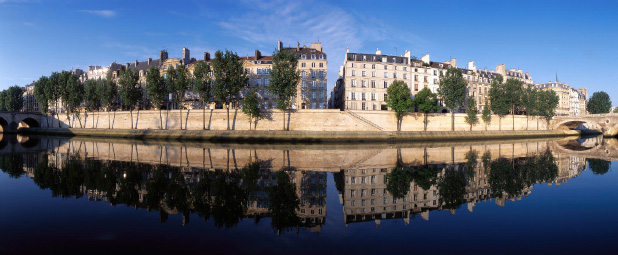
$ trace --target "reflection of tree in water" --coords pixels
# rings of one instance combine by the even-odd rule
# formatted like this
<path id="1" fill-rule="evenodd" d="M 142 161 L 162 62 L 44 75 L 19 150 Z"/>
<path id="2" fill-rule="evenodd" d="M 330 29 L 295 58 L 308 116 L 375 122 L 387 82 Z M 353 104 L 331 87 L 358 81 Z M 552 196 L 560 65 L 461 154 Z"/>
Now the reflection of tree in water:
<path id="1" fill-rule="evenodd" d="M 440 196 L 439 200 L 442 205 L 442 208 L 447 209 L 455 209 L 459 208 L 461 204 L 465 203 L 465 199 L 467 180 L 462 172 L 457 170 L 452 167 L 450 167 L 445 170 L 443 175 L 440 179 L 438 183 L 438 189 Z"/>
<path id="2" fill-rule="evenodd" d="M 238 170 L 231 171 L 218 174 L 213 182 L 214 194 L 216 194 L 212 206 L 212 215 L 216 226 L 219 228 L 223 227 L 228 228 L 235 226 L 246 213 L 249 200 L 249 194 L 241 185 L 241 175 Z"/>
<path id="3" fill-rule="evenodd" d="M 296 187 L 290 180 L 290 176 L 285 168 L 276 173 L 276 180 L 277 184 L 267 189 L 269 200 L 269 210 L 272 220 L 271 225 L 278 233 L 282 231 L 288 231 L 300 225 L 300 219 L 295 212 L 299 209 L 300 202 L 296 192 Z"/>
<path id="4" fill-rule="evenodd" d="M 23 174 L 24 164 L 23 165 L 24 159 L 23 155 L 19 154 L 13 154 L 11 155 L 4 155 L 0 157 L 0 168 L 3 172 L 7 173 L 10 177 L 14 178 L 18 178 Z"/>
<path id="5" fill-rule="evenodd" d="M 611 162 L 609 161 L 604 160 L 600 159 L 594 159 L 590 158 L 592 159 L 587 159 L 589 166 L 590 170 L 595 174 L 602 175 L 608 172 L 610 169 Z"/>
<path id="6" fill-rule="evenodd" d="M 478 152 L 475 150 L 470 149 L 469 153 L 468 151 L 465 156 L 466 160 L 465 166 L 467 170 L 467 175 L 469 179 L 473 179 L 475 176 L 476 171 L 474 171 L 478 162 Z"/>
<path id="7" fill-rule="evenodd" d="M 533 157 L 512 159 L 500 158 L 490 163 L 489 182 L 493 196 L 503 197 L 503 195 L 512 196 L 516 196 L 521 194 L 525 188 L 532 186 L 533 184 L 552 181 L 556 179 L 558 175 L 558 169 L 552 154 L 549 150 L 544 153 Z"/>
<path id="8" fill-rule="evenodd" d="M 402 198 L 409 193 L 410 185 L 412 178 L 410 169 L 404 169 L 402 165 L 399 162 L 396 167 L 391 170 L 388 174 L 386 174 L 385 178 L 387 185 L 386 190 L 391 193 L 394 198 Z"/>
<path id="9" fill-rule="evenodd" d="M 436 184 L 437 182 L 437 177 L 441 170 L 440 168 L 434 166 L 422 165 L 418 170 L 413 172 L 412 175 L 412 179 L 415 183 L 417 185 L 423 189 L 424 190 L 428 190 L 432 187 L 431 186 Z"/>

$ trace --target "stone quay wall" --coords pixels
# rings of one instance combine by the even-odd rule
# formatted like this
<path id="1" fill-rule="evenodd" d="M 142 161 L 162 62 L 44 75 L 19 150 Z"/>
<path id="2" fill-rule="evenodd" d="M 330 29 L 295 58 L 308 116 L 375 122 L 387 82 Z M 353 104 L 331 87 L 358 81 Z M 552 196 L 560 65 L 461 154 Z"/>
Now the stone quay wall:
<path id="1" fill-rule="evenodd" d="M 134 128 L 144 130 L 155 130 L 159 129 L 176 130 L 184 129 L 189 130 L 203 130 L 204 122 L 208 130 L 226 130 L 228 123 L 227 113 L 225 109 L 206 110 L 196 109 L 194 110 L 183 110 L 181 115 L 179 110 L 160 111 L 153 110 L 145 111 L 133 111 L 132 116 L 129 111 L 81 113 L 79 119 L 75 113 L 67 118 L 66 113 L 55 116 L 40 117 L 41 127 L 64 128 L 107 129 L 111 127 L 115 129 L 131 129 L 131 118 Z M 289 122 L 289 129 L 295 131 L 342 131 L 359 132 L 382 131 L 397 131 L 395 114 L 391 111 L 340 111 L 336 109 L 323 109 L 319 110 L 296 110 L 289 115 L 285 114 L 286 126 Z M 471 127 L 473 131 L 547 130 L 547 123 L 544 118 L 536 117 L 517 116 L 508 115 L 501 118 L 497 115 L 492 115 L 492 121 L 486 125 L 478 113 L 479 123 Z M 258 122 L 254 129 L 265 131 L 283 129 L 283 112 L 276 110 L 268 110 Z M 427 131 L 451 131 L 451 113 L 428 113 Z M 230 130 L 254 130 L 253 123 L 250 129 L 249 117 L 240 110 L 232 109 L 229 114 Z M 423 131 L 423 113 L 408 113 L 403 118 L 401 131 Z M 470 125 L 465 122 L 466 113 L 455 113 L 454 117 L 455 123 L 455 131 L 470 131 Z"/>

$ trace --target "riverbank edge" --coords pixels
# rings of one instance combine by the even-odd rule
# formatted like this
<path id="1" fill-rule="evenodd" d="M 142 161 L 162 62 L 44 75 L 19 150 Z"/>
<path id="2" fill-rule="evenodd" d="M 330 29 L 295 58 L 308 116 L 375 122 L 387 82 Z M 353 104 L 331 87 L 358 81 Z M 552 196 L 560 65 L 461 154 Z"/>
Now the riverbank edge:
<path id="1" fill-rule="evenodd" d="M 243 131 L 237 130 L 233 131 L 215 130 L 168 130 L 92 129 L 66 128 L 32 128 L 23 130 L 19 133 L 49 136 L 116 138 L 125 138 L 141 140 L 168 140 L 191 141 L 226 142 L 239 142 L 243 143 L 260 142 L 327 143 L 353 142 L 358 143 L 364 142 L 389 143 L 427 141 L 438 141 L 485 140 L 508 139 L 536 138 L 580 136 L 580 132 L 573 130 L 510 131 L 439 131 L 417 132 L 361 132 L 339 131 Z"/>

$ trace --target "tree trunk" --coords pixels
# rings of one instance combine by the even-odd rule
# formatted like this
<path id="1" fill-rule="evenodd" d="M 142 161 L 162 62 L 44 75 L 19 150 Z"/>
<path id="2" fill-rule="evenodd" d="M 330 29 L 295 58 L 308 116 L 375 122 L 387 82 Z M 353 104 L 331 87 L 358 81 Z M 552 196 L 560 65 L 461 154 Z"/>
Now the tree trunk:
<path id="1" fill-rule="evenodd" d="M 529 117 L 527 113 L 526 116 L 526 130 L 529 130 Z"/>
<path id="2" fill-rule="evenodd" d="M 230 123 L 229 112 L 230 106 L 229 101 L 227 104 L 226 102 L 227 118 L 227 130 L 230 130 Z"/>
<path id="3" fill-rule="evenodd" d="M 132 113 L 132 109 L 130 109 L 130 113 L 131 123 L 131 128 L 129 129 L 133 129 L 133 122 Z"/>
<path id="4" fill-rule="evenodd" d="M 515 108 L 513 105 L 512 110 L 512 115 L 513 113 L 512 118 L 512 122 L 513 130 L 515 130 L 515 123 L 514 119 L 515 113 Z"/>
<path id="5" fill-rule="evenodd" d="M 162 120 L 162 116 L 161 107 L 159 107 L 160 119 L 160 130 L 164 129 L 163 128 Z"/>
<path id="6" fill-rule="evenodd" d="M 428 113 L 424 112 L 424 132 L 427 132 L 427 121 L 428 123 L 427 119 L 428 120 L 427 114 Z"/>
<path id="7" fill-rule="evenodd" d="M 182 124 L 182 108 L 180 104 L 180 103 L 178 104 L 179 110 L 179 115 L 180 123 L 180 127 L 181 131 L 183 129 Z"/>
<path id="8" fill-rule="evenodd" d="M 454 114 L 454 110 L 451 110 L 452 116 L 451 120 L 452 124 L 452 131 L 454 131 L 455 124 L 454 121 L 455 121 Z"/>
<path id="9" fill-rule="evenodd" d="M 283 116 L 283 131 L 287 130 L 286 129 L 285 124 L 285 110 L 282 110 Z"/>
<path id="10" fill-rule="evenodd" d="M 499 129 L 501 132 L 501 122 L 502 116 L 499 116 Z"/>
<path id="11" fill-rule="evenodd" d="M 205 102 L 202 102 L 203 106 L 203 130 L 206 130 L 205 121 L 205 110 L 206 106 Z"/>

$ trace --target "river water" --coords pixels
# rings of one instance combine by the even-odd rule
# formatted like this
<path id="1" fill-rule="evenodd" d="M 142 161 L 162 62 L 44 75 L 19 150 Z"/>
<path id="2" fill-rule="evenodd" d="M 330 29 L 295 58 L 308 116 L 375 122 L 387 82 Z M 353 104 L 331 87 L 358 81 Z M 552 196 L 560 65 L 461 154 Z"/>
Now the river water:
<path id="1" fill-rule="evenodd" d="M 3 136 L 0 148 L 0 254 L 63 253 L 98 254 L 146 252 L 160 253 L 297 254 L 429 254 L 617 254 L 618 250 L 618 180 L 614 161 L 618 156 L 618 140 L 599 137 L 580 139 L 529 140 L 411 144 L 220 144 L 161 142 L 75 138 Z"/>

